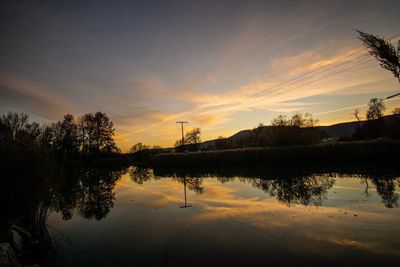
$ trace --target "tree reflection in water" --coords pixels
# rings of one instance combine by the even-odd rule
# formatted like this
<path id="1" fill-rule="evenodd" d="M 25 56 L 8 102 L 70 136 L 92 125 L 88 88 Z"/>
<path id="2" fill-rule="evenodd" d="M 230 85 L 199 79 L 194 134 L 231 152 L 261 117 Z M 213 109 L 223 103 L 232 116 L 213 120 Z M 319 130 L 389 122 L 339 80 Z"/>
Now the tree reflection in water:
<path id="1" fill-rule="evenodd" d="M 396 180 L 400 187 L 400 177 L 392 174 L 387 175 L 379 174 L 368 169 L 358 170 L 348 169 L 344 168 L 341 173 L 336 170 L 333 172 L 320 172 L 315 170 L 303 171 L 299 172 L 295 170 L 276 172 L 270 170 L 242 169 L 236 170 L 225 169 L 220 172 L 214 172 L 201 169 L 189 169 L 178 172 L 164 169 L 154 170 L 155 177 L 170 177 L 183 183 L 183 177 L 191 177 L 186 179 L 189 189 L 197 193 L 201 194 L 206 190 L 203 185 L 204 179 L 208 177 L 215 178 L 221 183 L 225 183 L 238 180 L 244 183 L 249 183 L 274 197 L 279 201 L 288 205 L 294 204 L 311 205 L 321 205 L 324 200 L 327 199 L 327 192 L 335 184 L 335 178 L 359 178 L 362 182 L 366 184 L 365 194 L 368 195 L 369 182 L 374 184 L 383 204 L 388 208 L 393 208 L 398 206 L 400 197 L 396 190 Z"/>
<path id="2" fill-rule="evenodd" d="M 16 225 L 27 231 L 31 237 L 28 243 L 27 251 L 22 251 L 18 257 L 22 264 L 43 263 L 53 249 L 54 245 L 46 222 L 49 215 L 53 212 L 60 212 L 64 221 L 72 218 L 75 213 L 86 219 L 94 218 L 98 220 L 105 218 L 113 206 L 115 198 L 114 188 L 117 181 L 126 170 L 126 168 L 115 169 L 93 168 L 60 168 L 57 172 L 54 168 L 39 165 L 30 165 L 29 169 L 25 166 L 21 166 L 22 172 L 15 168 L 4 171 L 4 179 L 0 188 L 0 201 L 7 204 L 0 214 L 1 218 L 0 232 L 7 233 L 12 225 Z M 0 242 L 13 242 L 12 236 L 4 235 Z"/>
<path id="3" fill-rule="evenodd" d="M 88 219 L 94 218 L 98 220 L 105 218 L 110 211 L 114 204 L 115 197 L 114 188 L 117 181 L 127 170 L 113 170 L 98 168 L 94 169 L 88 168 L 90 169 L 78 169 L 70 170 L 60 174 L 61 180 L 57 185 L 54 198 L 53 207 L 54 211 L 61 213 L 64 220 L 68 220 L 72 218 L 73 214 L 77 211 L 83 218 Z"/>
<path id="4" fill-rule="evenodd" d="M 4 172 L 4 177 L 0 191 L 0 202 L 9 204 L 4 207 L 1 214 L 1 231 L 7 230 L 13 223 L 24 227 L 33 235 L 36 240 L 40 240 L 39 250 L 45 254 L 53 247 L 46 221 L 50 213 L 55 212 L 60 213 L 64 220 L 68 220 L 77 215 L 87 219 L 101 220 L 107 216 L 113 207 L 115 199 L 114 189 L 119 178 L 128 171 L 132 181 L 139 184 L 168 177 L 182 184 L 183 188 L 202 195 L 207 189 L 206 178 L 215 178 L 221 183 L 227 183 L 235 180 L 250 184 L 274 197 L 279 201 L 286 204 L 319 205 L 327 198 L 327 192 L 334 184 L 336 178 L 359 178 L 361 182 L 365 184 L 365 193 L 367 197 L 370 185 L 374 185 L 385 207 L 392 208 L 399 206 L 399 194 L 396 190 L 396 185 L 400 185 L 400 178 L 393 174 L 383 175 L 379 173 L 365 171 L 360 173 L 348 171 L 328 173 L 324 172 L 320 173 L 313 171 L 306 173 L 270 173 L 264 170 L 259 171 L 251 170 L 230 171 L 225 169 L 223 173 L 192 171 L 183 171 L 179 173 L 137 167 L 112 169 L 98 168 L 66 168 L 56 171 L 47 169 L 39 165 L 20 172 L 16 170 L 12 173 Z"/>
<path id="5" fill-rule="evenodd" d="M 388 177 L 384 178 L 380 176 L 374 176 L 370 178 L 372 182 L 376 187 L 377 192 L 380 196 L 385 206 L 385 207 L 390 208 L 398 207 L 399 205 L 399 194 L 395 191 L 396 187 L 395 183 L 397 179 L 398 186 L 400 187 L 400 177 L 396 179 L 396 178 L 392 178 Z"/>
<path id="6" fill-rule="evenodd" d="M 138 184 L 142 184 L 147 181 L 153 178 L 154 178 L 154 176 L 152 170 L 149 168 L 147 168 L 137 167 L 134 166 L 130 168 L 129 173 L 130 177 L 132 181 Z"/>
<path id="7" fill-rule="evenodd" d="M 327 190 L 331 188 L 335 182 L 334 178 L 327 176 L 313 176 L 288 178 L 272 180 L 268 180 L 256 178 L 257 179 L 248 178 L 249 182 L 254 186 L 266 192 L 271 196 L 275 196 L 277 200 L 288 204 L 317 205 L 321 205 L 323 200 L 327 199 Z"/>
<path id="8" fill-rule="evenodd" d="M 204 187 L 202 186 L 203 182 L 203 178 L 197 177 L 188 177 L 185 176 L 181 177 L 173 177 L 173 180 L 177 181 L 183 185 L 184 203 L 180 208 L 187 208 L 192 206 L 187 204 L 187 198 L 186 189 L 193 191 L 197 194 L 202 194 L 204 191 Z M 160 178 L 154 175 L 151 169 L 147 168 L 137 167 L 132 167 L 129 172 L 131 180 L 136 183 L 140 185 L 147 181 L 151 179 L 157 179 Z"/>

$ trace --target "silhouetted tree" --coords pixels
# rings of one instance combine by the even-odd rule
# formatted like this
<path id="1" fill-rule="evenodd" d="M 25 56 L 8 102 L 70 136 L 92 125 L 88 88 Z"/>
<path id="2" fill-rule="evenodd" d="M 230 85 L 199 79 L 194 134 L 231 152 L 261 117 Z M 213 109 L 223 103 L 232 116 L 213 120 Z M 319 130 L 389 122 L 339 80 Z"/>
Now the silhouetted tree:
<path id="1" fill-rule="evenodd" d="M 79 149 L 78 130 L 77 125 L 73 116 L 69 114 L 64 116 L 63 121 L 53 124 L 54 138 L 54 147 L 58 155 L 64 157 L 70 157 L 78 153 Z"/>
<path id="2" fill-rule="evenodd" d="M 116 149 L 115 143 L 113 139 L 113 135 L 115 134 L 115 129 L 113 128 L 113 124 L 105 113 L 97 112 L 96 112 L 94 116 L 94 137 L 96 150 L 99 152 L 114 152 L 115 147 Z"/>
<path id="3" fill-rule="evenodd" d="M 370 100 L 368 104 L 368 108 L 366 113 L 366 117 L 369 121 L 370 120 L 378 119 L 384 116 L 384 111 L 386 108 L 384 104 L 382 99 L 374 98 Z"/>
<path id="4" fill-rule="evenodd" d="M 272 126 L 291 126 L 301 128 L 313 127 L 317 126 L 319 122 L 318 120 L 313 118 L 312 114 L 308 113 L 303 114 L 299 113 L 297 113 L 290 118 L 292 119 L 287 119 L 287 117 L 282 115 L 280 115 L 272 120 L 271 123 Z"/>
<path id="5" fill-rule="evenodd" d="M 54 136 L 54 131 L 53 127 L 46 125 L 44 125 L 41 130 L 39 137 L 38 136 L 40 146 L 44 149 L 48 151 L 52 151 L 53 150 Z"/>
<path id="6" fill-rule="evenodd" d="M 131 147 L 129 151 L 131 152 L 129 153 L 134 153 L 138 151 L 145 150 L 143 149 L 148 149 L 149 147 L 145 145 L 140 142 L 136 144 Z"/>
<path id="7" fill-rule="evenodd" d="M 97 112 L 95 114 L 89 113 L 84 115 L 80 118 L 78 123 L 79 129 L 79 134 L 78 134 L 81 147 L 83 154 L 90 155 L 97 155 L 103 153 L 114 153 L 118 152 L 118 150 L 113 139 L 113 135 L 115 134 L 115 129 L 113 128 L 113 124 L 105 113 Z"/>
<path id="8" fill-rule="evenodd" d="M 193 129 L 185 134 L 184 141 L 184 148 L 188 150 L 193 151 L 198 150 L 197 144 L 201 142 L 200 133 L 201 135 L 201 129 L 199 128 L 193 128 Z M 182 145 L 182 141 L 183 140 L 179 139 L 175 142 L 174 146 L 177 148 L 177 151 L 182 151 L 183 149 Z"/>
<path id="9" fill-rule="evenodd" d="M 0 118 L 1 129 L 1 136 L 6 139 L 21 140 L 30 137 L 34 139 L 37 137 L 38 124 L 33 125 L 29 123 L 29 118 L 26 113 L 22 113 L 8 112 L 7 114 L 3 114 Z"/>
<path id="10" fill-rule="evenodd" d="M 352 114 L 355 118 L 357 121 L 357 130 L 361 129 L 360 128 L 360 121 L 361 119 L 360 114 L 360 110 L 359 108 L 355 108 Z"/>
<path id="11" fill-rule="evenodd" d="M 195 144 L 195 145 L 201 142 L 200 133 L 201 135 L 201 129 L 197 127 L 198 128 L 194 128 L 190 131 L 185 134 L 185 144 Z"/>
<path id="12" fill-rule="evenodd" d="M 289 118 L 288 120 L 286 116 L 281 115 L 271 121 L 273 127 L 267 134 L 268 141 L 269 145 L 274 146 L 306 145 L 320 142 L 323 137 L 323 133 L 315 128 L 316 125 L 318 125 L 318 120 L 313 118 L 313 116 L 309 113 L 304 114 L 298 113 Z"/>
<path id="13" fill-rule="evenodd" d="M 289 121 L 288 121 L 286 116 L 280 115 L 276 118 L 275 118 L 271 121 L 271 125 L 274 126 L 289 126 Z"/>
<path id="14" fill-rule="evenodd" d="M 369 120 L 365 122 L 353 133 L 353 138 L 357 140 L 374 139 L 382 137 L 386 137 L 392 139 L 400 139 L 400 132 L 399 117 L 395 116 L 388 116 L 384 117 L 384 111 L 386 108 L 382 99 L 374 98 L 368 102 L 368 108 L 366 114 L 366 118 Z"/>
<path id="15" fill-rule="evenodd" d="M 298 113 L 293 116 L 290 122 L 290 125 L 296 127 L 304 128 L 313 127 L 317 126 L 319 122 L 318 120 L 313 118 L 313 116 L 309 113 L 305 113 L 304 115 L 300 113 Z"/>

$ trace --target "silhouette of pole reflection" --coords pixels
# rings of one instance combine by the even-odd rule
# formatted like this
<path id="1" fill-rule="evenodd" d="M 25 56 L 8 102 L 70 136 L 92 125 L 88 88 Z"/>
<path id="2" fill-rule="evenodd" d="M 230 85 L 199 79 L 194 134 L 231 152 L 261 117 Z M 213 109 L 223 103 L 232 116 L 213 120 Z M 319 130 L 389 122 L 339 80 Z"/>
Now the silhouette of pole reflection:
<path id="1" fill-rule="evenodd" d="M 184 175 L 183 179 L 184 189 L 184 205 L 180 206 L 180 208 L 185 208 L 190 207 L 193 205 L 189 205 L 187 204 L 187 200 L 186 185 L 186 178 Z"/>

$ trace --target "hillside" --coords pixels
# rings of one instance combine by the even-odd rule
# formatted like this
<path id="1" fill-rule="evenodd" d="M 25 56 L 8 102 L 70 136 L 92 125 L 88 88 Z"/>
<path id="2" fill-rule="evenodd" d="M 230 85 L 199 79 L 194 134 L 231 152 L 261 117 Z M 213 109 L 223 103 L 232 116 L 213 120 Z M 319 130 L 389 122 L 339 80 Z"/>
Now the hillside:
<path id="1" fill-rule="evenodd" d="M 330 138 L 334 138 L 336 139 L 342 137 L 346 137 L 351 136 L 354 132 L 358 123 L 354 121 L 355 122 L 347 122 L 335 124 L 328 126 L 320 126 L 316 127 L 316 128 L 325 132 Z M 228 141 L 236 143 L 244 139 L 249 138 L 253 130 L 247 129 L 238 132 L 231 136 L 226 138 Z M 211 146 L 215 146 L 216 139 L 200 143 L 199 146 L 200 149 L 205 149 Z M 263 132 L 267 132 L 271 130 L 274 126 L 265 126 L 261 128 Z"/>
<path id="2" fill-rule="evenodd" d="M 326 138 L 337 139 L 351 137 L 354 133 L 358 126 L 358 121 L 353 121 L 351 122 L 347 122 L 339 123 L 327 126 L 318 126 L 314 128 L 325 134 L 323 134 Z M 197 145 L 200 150 L 211 149 L 216 147 L 217 142 L 222 141 L 229 144 L 234 144 L 233 148 L 234 147 L 242 147 L 246 139 L 250 139 L 254 133 L 252 129 L 245 129 L 247 130 L 242 130 L 233 135 L 222 140 L 215 139 L 203 142 Z M 400 119 L 400 115 L 388 115 L 383 117 L 385 121 L 389 122 L 397 121 Z M 271 131 L 275 126 L 265 126 L 256 129 L 265 134 Z M 363 126 L 366 121 L 360 121 L 360 126 Z"/>

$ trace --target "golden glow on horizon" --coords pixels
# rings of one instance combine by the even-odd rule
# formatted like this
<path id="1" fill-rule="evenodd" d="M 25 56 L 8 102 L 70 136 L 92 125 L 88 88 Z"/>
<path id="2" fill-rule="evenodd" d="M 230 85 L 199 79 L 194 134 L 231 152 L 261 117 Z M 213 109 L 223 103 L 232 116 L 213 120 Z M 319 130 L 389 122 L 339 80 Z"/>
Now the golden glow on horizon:
<path id="1" fill-rule="evenodd" d="M 355 54 L 361 47 L 335 47 L 330 54 L 326 55 L 321 47 L 305 50 L 291 56 L 276 57 L 270 65 L 264 67 L 265 76 L 249 79 L 245 77 L 237 77 L 237 86 L 221 89 L 212 89 L 220 83 L 220 76 L 229 75 L 222 69 L 209 70 L 208 74 L 193 78 L 174 86 L 156 77 L 150 77 L 139 85 L 135 84 L 125 89 L 124 94 L 113 94 L 114 99 L 110 97 L 112 104 L 104 106 L 96 103 L 95 109 L 87 110 L 83 107 L 77 108 L 70 104 L 66 97 L 53 93 L 32 81 L 17 76 L 0 73 L 0 86 L 8 89 L 4 92 L 12 97 L 17 96 L 21 105 L 31 105 L 28 111 L 46 118 L 61 119 L 63 114 L 70 113 L 78 115 L 99 110 L 106 112 L 114 123 L 116 130 L 115 141 L 124 153 L 134 144 L 140 142 L 149 146 L 158 145 L 165 147 L 172 147 L 176 140 L 180 138 L 180 129 L 175 125 L 175 121 L 184 119 L 190 122 L 186 129 L 199 126 L 202 130 L 202 141 L 215 139 L 219 136 L 227 137 L 241 130 L 253 128 L 261 122 L 268 125 L 273 118 L 280 114 L 290 116 L 297 112 L 310 112 L 319 120 L 321 125 L 328 125 L 352 120 L 351 109 L 357 107 L 364 107 L 369 98 L 388 95 L 399 88 L 398 82 L 374 60 L 369 55 Z M 131 107 L 130 102 L 135 101 L 127 92 L 133 92 L 139 90 L 143 100 L 136 113 L 129 110 L 119 110 L 119 106 Z M 324 67 L 328 67 L 346 57 L 350 60 L 356 59 L 336 69 L 325 71 Z M 388 115 L 400 103 L 399 97 L 386 102 Z M 312 71 L 312 75 L 296 80 L 296 78 Z M 241 45 L 246 46 L 245 42 L 233 44 L 237 50 Z M 147 103 L 147 99 L 158 101 L 158 104 Z M 352 97 L 352 102 L 345 103 Z"/>
<path id="2" fill-rule="evenodd" d="M 342 106 L 338 108 L 328 109 L 333 103 L 328 98 L 323 102 L 304 102 L 300 100 L 309 97 L 325 95 L 340 95 L 344 98 L 353 95 L 369 93 L 381 94 L 389 88 L 396 88 L 397 83 L 388 72 L 382 70 L 376 61 L 367 62 L 371 59 L 369 55 L 363 56 L 353 62 L 344 65 L 350 69 L 345 73 L 335 74 L 340 68 L 321 74 L 316 73 L 309 78 L 279 86 L 286 81 L 309 71 L 314 71 L 355 53 L 359 48 L 353 48 L 341 49 L 338 53 L 328 57 L 324 57 L 316 51 L 307 51 L 291 58 L 287 57 L 276 60 L 272 66 L 273 71 L 280 74 L 273 79 L 269 78 L 244 85 L 237 89 L 219 94 L 189 91 L 177 91 L 165 85 L 158 85 L 159 89 L 152 87 L 153 93 L 158 93 L 166 96 L 171 95 L 177 100 L 191 103 L 191 108 L 181 112 L 158 112 L 151 115 L 152 122 L 145 123 L 138 119 L 139 124 L 132 128 L 128 125 L 119 125 L 124 132 L 130 135 L 131 142 L 118 142 L 125 152 L 134 143 L 139 142 L 166 147 L 171 147 L 180 135 L 180 131 L 173 122 L 184 118 L 190 122 L 187 128 L 198 127 L 202 129 L 202 141 L 214 139 L 221 135 L 227 137 L 241 130 L 252 128 L 262 121 L 267 126 L 272 118 L 280 114 L 289 115 L 299 112 L 311 112 L 319 119 L 321 125 L 326 125 L 353 120 L 350 114 L 353 107 L 362 107 L 366 105 L 366 101 L 358 101 L 352 106 Z M 259 120 L 253 120 L 251 114 L 256 110 L 265 111 L 265 119 Z M 389 114 L 399 102 L 398 98 L 387 102 L 388 109 L 385 111 Z M 201 86 L 201 80 L 196 80 L 196 86 Z M 209 86 L 208 79 L 203 86 Z M 238 113 L 245 114 L 238 118 Z M 260 97 L 251 97 L 254 95 L 260 95 Z M 216 82 L 214 76 L 211 81 Z M 339 102 L 334 105 L 340 106 Z M 350 88 L 361 88 L 355 90 Z M 276 115 L 267 115 L 272 113 Z"/>

